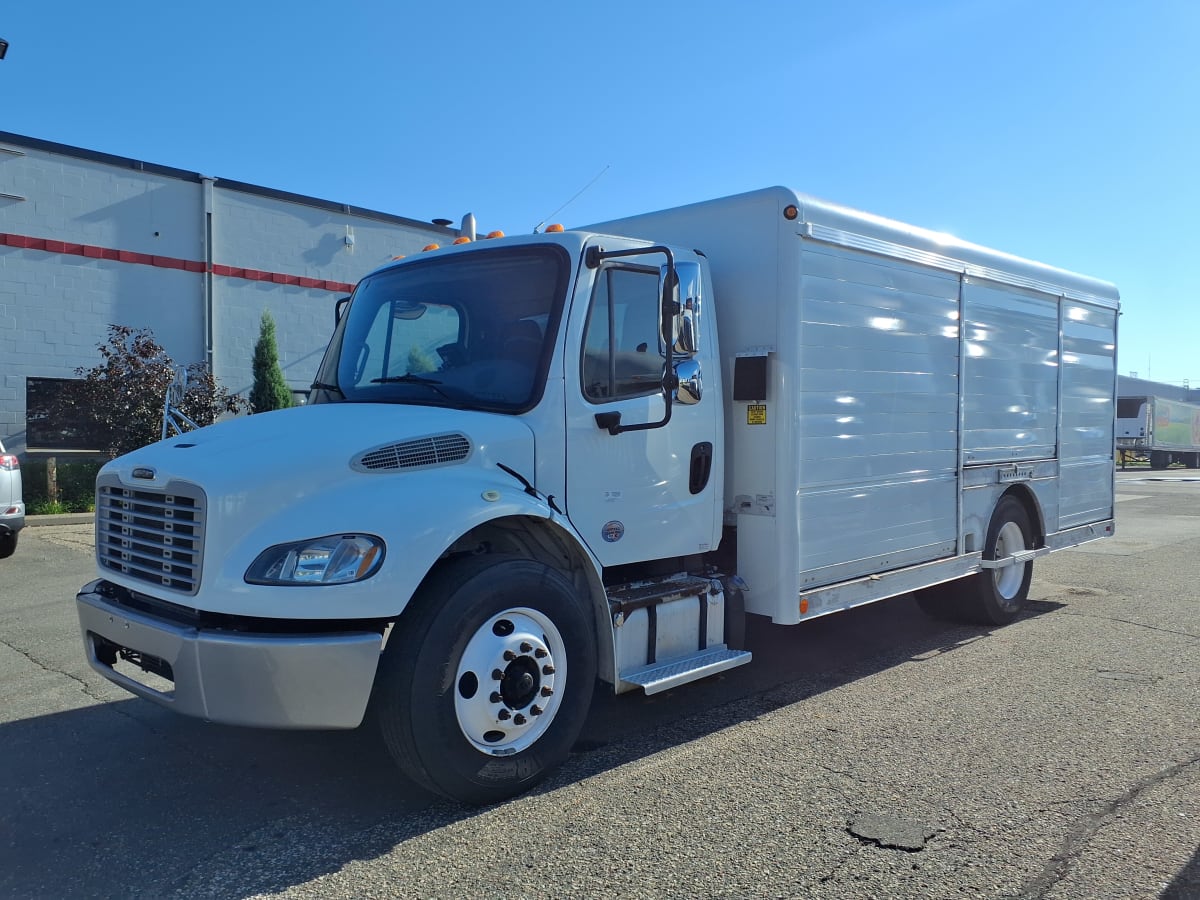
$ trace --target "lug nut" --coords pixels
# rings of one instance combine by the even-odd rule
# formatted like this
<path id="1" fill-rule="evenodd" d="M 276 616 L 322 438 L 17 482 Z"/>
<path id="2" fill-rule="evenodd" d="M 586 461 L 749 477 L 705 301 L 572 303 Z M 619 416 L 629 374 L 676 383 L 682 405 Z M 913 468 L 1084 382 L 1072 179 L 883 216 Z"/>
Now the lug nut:
<path id="1" fill-rule="evenodd" d="M 522 642 L 519 648 L 522 653 L 528 653 L 532 651 L 532 645 L 527 642 Z"/>
<path id="2" fill-rule="evenodd" d="M 502 697 L 499 692 L 492 692 L 488 700 L 492 703 L 502 703 Z"/>
<path id="3" fill-rule="evenodd" d="M 555 674 L 556 669 L 553 665 L 547 664 L 542 667 L 542 675 L 551 675 Z"/>
<path id="4" fill-rule="evenodd" d="M 504 673 L 498 668 L 493 670 L 491 676 L 493 680 L 500 681 L 504 678 Z"/>
<path id="5" fill-rule="evenodd" d="M 544 648 L 538 647 L 534 652 L 535 658 L 542 659 L 548 656 L 548 651 Z"/>
<path id="6" fill-rule="evenodd" d="M 513 724 L 520 726 L 526 724 L 527 720 L 525 716 L 521 714 L 517 714 L 513 719 Z"/>
<path id="7" fill-rule="evenodd" d="M 552 696 L 554 692 L 552 687 L 547 686 L 543 686 L 540 691 L 541 697 L 548 697 Z"/>
<path id="8" fill-rule="evenodd" d="M 512 661 L 516 658 L 516 654 L 510 650 L 505 650 L 503 653 L 503 659 L 506 661 Z"/>
<path id="9" fill-rule="evenodd" d="M 497 715 L 498 719 L 502 721 L 509 719 L 511 714 L 507 709 L 501 709 Z"/>
<path id="10" fill-rule="evenodd" d="M 531 715 L 536 716 L 543 714 L 543 709 L 535 704 L 531 706 L 530 711 Z"/>

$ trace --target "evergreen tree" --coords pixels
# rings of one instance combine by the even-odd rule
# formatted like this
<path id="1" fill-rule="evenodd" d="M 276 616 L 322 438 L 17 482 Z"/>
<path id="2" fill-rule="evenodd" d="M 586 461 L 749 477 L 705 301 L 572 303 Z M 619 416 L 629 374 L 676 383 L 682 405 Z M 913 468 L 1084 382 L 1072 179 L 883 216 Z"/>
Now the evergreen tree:
<path id="1" fill-rule="evenodd" d="M 253 362 L 253 385 L 250 396 L 251 412 L 255 413 L 288 408 L 294 406 L 294 398 L 284 378 L 278 359 L 275 324 L 269 312 L 264 310 L 260 323 L 260 334 L 255 347 Z"/>

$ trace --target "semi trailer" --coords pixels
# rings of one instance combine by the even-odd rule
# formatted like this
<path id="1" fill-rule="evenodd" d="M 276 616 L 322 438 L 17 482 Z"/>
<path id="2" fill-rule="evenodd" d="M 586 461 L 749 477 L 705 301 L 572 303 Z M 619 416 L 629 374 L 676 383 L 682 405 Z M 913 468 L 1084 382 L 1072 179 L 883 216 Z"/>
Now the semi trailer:
<path id="1" fill-rule="evenodd" d="M 1188 468 L 1200 468 L 1200 405 L 1153 396 L 1120 396 L 1117 401 L 1116 446 L 1123 466 L 1130 458 L 1147 460 L 1151 469 L 1162 470 L 1176 462 Z"/>

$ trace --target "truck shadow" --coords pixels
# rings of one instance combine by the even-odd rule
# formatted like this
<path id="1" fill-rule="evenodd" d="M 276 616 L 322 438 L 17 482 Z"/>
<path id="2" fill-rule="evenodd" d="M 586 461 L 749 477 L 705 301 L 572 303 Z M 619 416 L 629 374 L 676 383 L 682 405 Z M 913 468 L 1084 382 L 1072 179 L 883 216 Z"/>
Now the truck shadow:
<path id="1" fill-rule="evenodd" d="M 431 796 L 399 775 L 371 725 L 352 732 L 285 732 L 236 729 L 184 719 L 144 701 L 132 698 L 0 725 L 0 896 L 194 896 L 239 897 L 282 890 L 338 870 L 353 860 L 372 860 L 419 836 L 476 815 L 476 811 Z M 925 618 L 905 596 L 790 629 L 752 620 L 746 641 L 756 656 L 752 664 L 664 694 L 620 696 L 598 690 L 590 717 L 570 759 L 537 793 L 542 794 L 764 714 L 908 661 L 932 658 L 988 636 L 989 629 L 948 625 Z M 1063 604 L 1032 602 L 1029 617 L 1049 613 Z M 522 798 L 507 803 L 519 817 Z"/>

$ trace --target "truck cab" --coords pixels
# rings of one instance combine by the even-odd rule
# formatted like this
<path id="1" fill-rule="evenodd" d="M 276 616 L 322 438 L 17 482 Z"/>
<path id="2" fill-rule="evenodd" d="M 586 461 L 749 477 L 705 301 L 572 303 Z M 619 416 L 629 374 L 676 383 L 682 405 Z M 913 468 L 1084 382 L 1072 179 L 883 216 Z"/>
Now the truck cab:
<path id="1" fill-rule="evenodd" d="M 749 661 L 750 653 L 727 645 L 725 594 L 737 590 L 705 561 L 722 540 L 722 386 L 716 331 L 706 320 L 706 261 L 694 251 L 581 232 L 560 232 L 441 248 L 382 267 L 362 280 L 340 313 L 308 407 L 253 416 L 170 439 L 110 463 L 98 478 L 98 557 L 101 579 L 80 592 L 79 607 L 89 659 L 97 670 L 143 697 L 213 721 L 270 727 L 345 728 L 360 725 L 371 701 L 400 766 L 425 786 L 482 803 L 527 787 L 567 752 L 584 719 L 595 675 L 623 690 L 656 691 Z"/>

